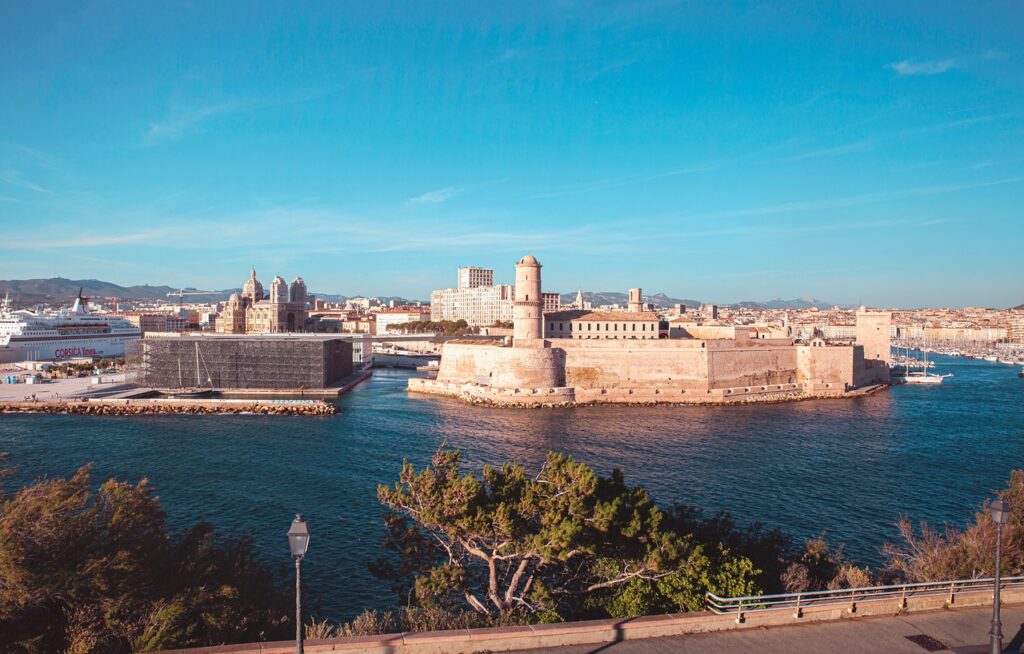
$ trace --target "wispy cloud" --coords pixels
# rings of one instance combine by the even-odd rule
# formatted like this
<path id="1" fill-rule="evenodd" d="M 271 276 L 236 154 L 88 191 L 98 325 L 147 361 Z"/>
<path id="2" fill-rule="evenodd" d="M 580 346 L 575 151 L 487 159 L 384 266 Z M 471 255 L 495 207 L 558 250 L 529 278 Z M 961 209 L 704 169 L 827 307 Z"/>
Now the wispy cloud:
<path id="1" fill-rule="evenodd" d="M 102 234 L 84 235 L 67 239 L 39 238 L 30 238 L 26 239 L 12 238 L 6 239 L 0 246 L 0 250 L 40 250 L 84 248 L 131 244 L 149 241 L 158 241 L 168 234 L 168 230 L 147 230 L 137 232 L 113 234 Z"/>
<path id="2" fill-rule="evenodd" d="M 956 67 L 956 59 L 946 59 L 938 61 L 921 61 L 905 60 L 888 64 L 887 67 L 891 69 L 901 76 L 930 75 L 944 73 Z"/>
<path id="3" fill-rule="evenodd" d="M 42 186 L 23 177 L 16 171 L 10 170 L 6 170 L 0 173 L 0 180 L 10 185 L 19 187 L 30 190 L 37 193 L 46 194 L 53 194 L 53 191 Z"/>
<path id="4" fill-rule="evenodd" d="M 203 124 L 217 117 L 236 113 L 301 103 L 322 98 L 334 93 L 337 89 L 324 89 L 302 94 L 232 100 L 209 103 L 174 111 L 168 117 L 150 124 L 143 137 L 143 145 L 150 146 L 179 139 L 199 130 Z"/>
<path id="5" fill-rule="evenodd" d="M 797 161 L 801 160 L 825 157 L 837 156 L 869 150 L 876 148 L 876 142 L 869 140 L 864 140 L 856 142 L 833 147 L 801 153 L 790 157 L 788 161 Z"/>
<path id="6" fill-rule="evenodd" d="M 433 204 L 439 204 L 447 201 L 457 196 L 460 192 L 458 188 L 453 186 L 447 187 L 427 192 L 417 196 L 407 199 L 406 204 L 410 205 Z"/>
<path id="7" fill-rule="evenodd" d="M 237 103 L 222 103 L 201 107 L 173 115 L 163 120 L 151 124 L 145 133 L 144 142 L 148 145 L 154 145 L 164 142 L 178 139 L 196 130 L 206 121 L 220 115 L 240 110 Z"/>

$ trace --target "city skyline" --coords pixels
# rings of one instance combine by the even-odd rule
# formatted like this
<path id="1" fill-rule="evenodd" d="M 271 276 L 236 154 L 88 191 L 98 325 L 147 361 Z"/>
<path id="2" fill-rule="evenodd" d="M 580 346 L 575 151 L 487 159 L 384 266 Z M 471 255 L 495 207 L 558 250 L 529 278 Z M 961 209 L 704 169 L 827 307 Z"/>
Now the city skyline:
<path id="1" fill-rule="evenodd" d="M 446 5 L 382 8 L 330 3 L 297 16 L 270 6 L 10 6 L 3 13 L 0 72 L 6 91 L 0 110 L 0 219 L 5 227 L 0 278 L 94 278 L 126 285 L 150 283 L 213 289 L 236 287 L 249 267 L 303 275 L 312 291 L 428 298 L 431 290 L 453 286 L 457 266 L 475 265 L 504 271 L 524 251 L 544 263 L 547 290 L 621 291 L 636 286 L 677 297 L 723 302 L 811 296 L 832 302 L 884 306 L 1015 306 L 1022 302 L 1016 268 L 1024 230 L 1015 201 L 1024 187 L 1024 54 L 1020 5 L 988 2 L 984 8 L 934 4 L 701 8 L 669 1 L 624 5 L 492 7 Z"/>

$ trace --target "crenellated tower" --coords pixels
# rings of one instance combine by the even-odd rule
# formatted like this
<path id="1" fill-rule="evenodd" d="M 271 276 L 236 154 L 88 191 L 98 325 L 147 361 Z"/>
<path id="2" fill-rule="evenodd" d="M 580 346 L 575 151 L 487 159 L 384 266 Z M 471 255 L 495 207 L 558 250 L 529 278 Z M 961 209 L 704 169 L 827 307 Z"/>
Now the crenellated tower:
<path id="1" fill-rule="evenodd" d="M 543 338 L 543 309 L 541 275 L 541 266 L 534 257 L 529 255 L 522 258 L 516 265 L 516 278 L 514 303 L 514 323 L 513 346 L 528 346 Z"/>

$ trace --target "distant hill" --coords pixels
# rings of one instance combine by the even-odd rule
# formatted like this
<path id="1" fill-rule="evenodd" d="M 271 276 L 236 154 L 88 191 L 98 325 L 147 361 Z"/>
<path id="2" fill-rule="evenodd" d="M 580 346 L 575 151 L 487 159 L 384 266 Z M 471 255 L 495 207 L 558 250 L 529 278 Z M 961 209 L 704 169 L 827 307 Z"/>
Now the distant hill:
<path id="1" fill-rule="evenodd" d="M 1015 310 L 1024 310 L 1024 304 L 1022 304 L 1012 308 Z"/>
<path id="2" fill-rule="evenodd" d="M 584 300 L 594 306 L 609 305 L 615 304 L 623 306 L 628 305 L 628 295 L 620 292 L 583 292 Z M 658 307 L 668 308 L 680 303 L 692 307 L 699 307 L 702 302 L 695 300 L 673 298 L 661 293 L 650 295 L 644 294 L 644 301 L 653 304 Z M 578 293 L 564 293 L 560 295 L 561 304 L 572 304 L 575 300 Z"/>
<path id="3" fill-rule="evenodd" d="M 9 293 L 13 303 L 24 306 L 40 303 L 71 303 L 81 289 L 84 296 L 97 299 L 112 298 L 131 300 L 149 300 L 168 299 L 168 293 L 180 290 L 166 286 L 139 285 L 126 287 L 95 279 L 75 280 L 58 277 L 48 279 L 0 280 L 0 294 Z M 212 301 L 225 299 L 238 289 L 227 289 L 213 292 L 207 295 L 185 297 Z M 186 292 L 197 290 L 185 288 Z"/>
<path id="4" fill-rule="evenodd" d="M 830 308 L 836 304 L 810 297 L 802 297 L 791 300 L 776 299 L 765 302 L 747 301 L 722 306 L 737 308 L 770 309 L 780 309 Z M 595 306 L 616 304 L 624 307 L 628 302 L 628 295 L 620 292 L 583 292 L 584 300 Z M 677 304 L 683 304 L 689 307 L 699 307 L 704 302 L 697 300 L 672 298 L 663 293 L 657 293 L 652 295 L 644 295 L 644 301 L 661 308 L 670 308 Z M 562 304 L 570 304 L 576 300 L 576 293 L 565 293 L 560 296 Z"/>
<path id="5" fill-rule="evenodd" d="M 96 279 L 76 280 L 57 277 L 48 279 L 0 280 L 0 297 L 9 292 L 13 305 L 18 306 L 29 306 L 42 303 L 57 304 L 71 304 L 81 288 L 83 296 L 99 300 L 110 298 L 116 298 L 122 300 L 174 300 L 167 293 L 176 293 L 180 289 L 167 286 L 138 285 L 126 287 Z M 184 300 L 207 302 L 226 301 L 232 293 L 241 292 L 241 288 L 223 289 L 197 295 L 186 295 L 198 291 L 193 288 L 185 288 Z M 310 293 L 329 302 L 345 302 L 350 296 L 334 294 Z M 393 300 L 398 304 L 411 303 L 402 297 L 392 296 L 381 298 L 385 303 Z"/>
<path id="6" fill-rule="evenodd" d="M 765 302 L 746 301 L 730 305 L 731 307 L 756 308 L 762 309 L 766 308 L 777 309 L 801 309 L 814 308 L 827 309 L 837 305 L 834 303 L 828 302 L 811 297 L 802 297 L 792 300 L 784 300 L 779 298 Z"/>

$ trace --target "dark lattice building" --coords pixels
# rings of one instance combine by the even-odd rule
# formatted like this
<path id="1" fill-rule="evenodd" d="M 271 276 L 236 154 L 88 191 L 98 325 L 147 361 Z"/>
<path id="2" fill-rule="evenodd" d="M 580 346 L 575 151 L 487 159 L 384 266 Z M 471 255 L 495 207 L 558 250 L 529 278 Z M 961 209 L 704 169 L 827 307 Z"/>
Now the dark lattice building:
<path id="1" fill-rule="evenodd" d="M 148 338 L 137 342 L 135 352 L 129 357 L 137 384 L 157 388 L 275 389 L 288 390 L 325 388 L 353 374 L 352 344 L 344 339 L 306 336 L 247 335 L 243 336 L 219 336 Z"/>

